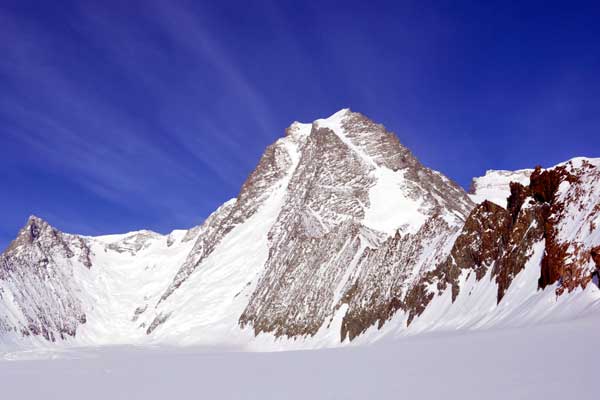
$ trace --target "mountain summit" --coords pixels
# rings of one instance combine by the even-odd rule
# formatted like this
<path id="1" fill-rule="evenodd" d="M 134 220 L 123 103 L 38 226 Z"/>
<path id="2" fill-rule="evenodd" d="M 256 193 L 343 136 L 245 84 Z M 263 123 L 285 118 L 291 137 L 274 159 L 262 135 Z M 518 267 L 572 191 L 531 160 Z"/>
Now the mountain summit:
<path id="1" fill-rule="evenodd" d="M 594 159 L 575 159 L 550 169 L 490 172 L 483 178 L 476 178 L 471 195 L 443 175 L 422 165 L 394 134 L 359 113 L 345 109 L 309 124 L 294 122 L 283 137 L 268 147 L 236 198 L 225 203 L 198 227 L 164 236 L 150 231 L 95 237 L 64 234 L 33 216 L 0 258 L 0 344 L 30 346 L 59 341 L 74 344 L 151 343 L 238 345 L 247 348 L 263 348 L 332 346 L 352 340 L 372 341 L 384 334 L 529 323 L 574 314 L 598 306 L 600 295 L 597 285 L 600 245 L 600 163 Z"/>

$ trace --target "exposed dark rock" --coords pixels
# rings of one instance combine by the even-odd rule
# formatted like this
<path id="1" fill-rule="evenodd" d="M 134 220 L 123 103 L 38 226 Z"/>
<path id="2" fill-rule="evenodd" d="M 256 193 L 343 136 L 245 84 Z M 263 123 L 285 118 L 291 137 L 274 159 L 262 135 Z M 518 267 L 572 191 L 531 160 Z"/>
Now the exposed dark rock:
<path id="1" fill-rule="evenodd" d="M 168 318 L 170 317 L 171 313 L 160 313 L 160 314 L 156 316 L 146 331 L 146 334 L 150 334 L 157 328 L 162 324 L 167 321 Z"/>
<path id="2" fill-rule="evenodd" d="M 533 246 L 544 238 L 544 223 L 548 209 L 547 205 L 541 205 L 532 202 L 526 207 L 522 208 L 518 214 L 516 219 L 508 231 L 508 241 L 503 243 L 503 245 L 500 249 L 501 253 L 497 260 L 493 265 L 492 274 L 495 278 L 498 286 L 497 302 L 500 302 L 516 275 L 523 270 L 527 262 L 533 253 Z"/>
<path id="3" fill-rule="evenodd" d="M 437 264 L 446 255 L 441 251 L 437 250 L 424 259 L 427 247 L 441 249 L 447 243 L 452 241 L 460 227 L 450 227 L 443 218 L 432 217 L 414 234 L 402 235 L 398 233 L 389 238 L 376 249 L 366 248 L 356 266 L 358 272 L 351 284 L 347 285 L 342 299 L 336 307 L 348 304 L 348 310 L 343 318 L 341 336 L 342 341 L 347 337 L 351 340 L 375 324 L 379 329 L 399 310 L 406 310 L 410 300 L 407 294 L 415 277 L 415 270 Z"/>
<path id="4" fill-rule="evenodd" d="M 515 223 L 522 206 L 526 198 L 530 196 L 531 192 L 530 188 L 526 187 L 519 183 L 515 182 L 510 182 L 510 195 L 507 201 L 507 209 L 511 216 L 511 224 Z"/>
<path id="5" fill-rule="evenodd" d="M 595 264 L 596 268 L 595 269 L 592 273 L 592 279 L 595 283 L 596 285 L 600 287 L 600 246 L 597 246 L 590 251 L 590 253 L 592 260 Z"/>
<path id="6" fill-rule="evenodd" d="M 583 286 L 592 279 L 591 273 L 585 272 L 585 254 L 578 258 L 569 252 L 581 253 L 583 245 L 558 239 L 559 224 L 565 219 L 565 202 L 573 203 L 590 190 L 578 185 L 580 178 L 583 174 L 594 175 L 590 180 L 596 183 L 600 181 L 600 175 L 596 168 L 584 162 L 580 169 L 570 164 L 546 170 L 537 167 L 531 175 L 529 187 L 515 182 L 510 183 L 510 195 L 507 201 L 507 211 L 489 202 L 483 202 L 472 211 L 455 243 L 448 259 L 430 272 L 424 275 L 418 283 L 412 287 L 405 300 L 409 323 L 424 311 L 436 292 L 426 289 L 435 285 L 439 295 L 451 285 L 453 302 L 459 293 L 458 279 L 461 270 L 475 272 L 477 280 L 481 279 L 489 269 L 498 286 L 497 302 L 501 301 L 514 278 L 525 266 L 532 254 L 533 245 L 544 240 L 545 248 L 540 270 L 539 286 L 543 288 L 550 284 L 561 282 L 557 293 Z M 575 195 L 563 200 L 557 200 L 558 190 L 563 182 L 575 186 Z M 588 216 L 590 223 L 590 232 L 596 228 L 593 223 L 595 217 Z M 569 258 L 581 261 L 566 263 Z M 586 208 L 581 204 L 578 209 L 583 212 Z"/>
<path id="7" fill-rule="evenodd" d="M 133 322 L 137 321 L 141 314 L 142 314 L 147 310 L 148 306 L 147 304 L 142 307 L 137 307 L 134 312 L 134 314 L 131 320 Z"/>
<path id="8" fill-rule="evenodd" d="M 405 300 L 405 308 L 408 313 L 408 325 L 417 316 L 423 312 L 436 293 L 440 294 L 450 286 L 453 302 L 458 295 L 460 289 L 459 280 L 462 271 L 473 272 L 477 280 L 482 280 L 489 268 L 493 267 L 503 254 L 503 250 L 509 241 L 512 223 L 509 211 L 489 201 L 485 201 L 473 209 L 455 242 L 449 256 L 433 270 L 425 274 L 421 278 L 409 291 Z M 431 287 L 435 287 L 435 292 L 427 289 Z"/>
<path id="9" fill-rule="evenodd" d="M 548 285 L 552 284 L 562 279 L 564 285 L 569 287 L 569 291 L 573 289 L 570 269 L 566 268 L 565 261 L 569 244 L 565 242 L 561 243 L 557 240 L 557 224 L 564 210 L 565 204 L 556 200 L 555 195 L 560 185 L 563 181 L 573 183 L 577 181 L 576 177 L 567 171 L 566 167 L 560 166 L 553 169 L 541 171 L 538 166 L 531 177 L 531 185 L 530 185 L 532 196 L 540 203 L 545 204 L 548 208 L 544 216 L 544 225 L 545 251 L 542 260 L 540 278 L 538 282 L 540 288 L 544 288 Z"/>

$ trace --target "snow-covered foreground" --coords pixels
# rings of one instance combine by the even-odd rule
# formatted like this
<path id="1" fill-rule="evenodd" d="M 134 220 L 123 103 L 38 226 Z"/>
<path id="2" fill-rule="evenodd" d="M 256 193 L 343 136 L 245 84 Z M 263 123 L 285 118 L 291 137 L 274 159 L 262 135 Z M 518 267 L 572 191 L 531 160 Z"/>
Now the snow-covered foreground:
<path id="1" fill-rule="evenodd" d="M 370 346 L 323 350 L 264 353 L 235 352 L 219 350 L 113 347 L 46 353 L 40 351 L 4 354 L 0 363 L 1 394 L 4 399 L 58 398 L 63 399 L 164 399 L 187 398 L 224 399 L 382 399 L 394 398 L 445 399 L 596 399 L 598 395 L 598 371 L 593 364 L 600 330 L 600 314 L 566 322 L 514 329 L 428 334 L 395 340 L 384 340 Z"/>

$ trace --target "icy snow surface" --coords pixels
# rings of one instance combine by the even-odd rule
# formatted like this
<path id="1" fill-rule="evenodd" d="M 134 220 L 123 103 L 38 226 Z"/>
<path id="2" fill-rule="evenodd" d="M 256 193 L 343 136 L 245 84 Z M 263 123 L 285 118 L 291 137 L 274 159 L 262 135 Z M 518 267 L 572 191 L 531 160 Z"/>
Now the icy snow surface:
<path id="1" fill-rule="evenodd" d="M 200 348 L 186 349 L 118 347 L 47 352 L 37 351 L 4 354 L 0 359 L 3 398 L 31 399 L 35 398 L 86 399 L 164 399 L 187 398 L 222 399 L 388 399 L 408 398 L 429 399 L 597 399 L 597 372 L 594 353 L 600 329 L 600 314 L 582 319 L 518 329 L 500 329 L 463 333 L 430 334 L 396 340 L 383 341 L 371 346 L 324 350 L 264 353 L 246 353 L 223 349 L 204 350 Z"/>

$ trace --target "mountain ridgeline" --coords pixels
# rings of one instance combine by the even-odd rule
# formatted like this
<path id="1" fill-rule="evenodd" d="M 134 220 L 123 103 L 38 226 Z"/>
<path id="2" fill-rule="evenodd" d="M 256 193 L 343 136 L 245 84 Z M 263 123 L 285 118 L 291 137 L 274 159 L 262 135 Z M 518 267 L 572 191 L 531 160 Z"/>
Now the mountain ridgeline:
<path id="1" fill-rule="evenodd" d="M 444 176 L 422 165 L 394 134 L 361 114 L 346 109 L 310 124 L 293 123 L 282 138 L 269 146 L 235 198 L 223 204 L 200 226 L 163 235 L 149 231 L 93 237 L 62 233 L 38 217 L 31 217 L 8 248 L 0 256 L 0 347 L 31 347 L 52 345 L 161 344 L 197 344 L 237 346 L 246 349 L 310 348 L 373 341 L 385 335 L 413 334 L 426 331 L 520 325 L 573 317 L 600 309 L 600 159 L 577 158 L 547 169 L 490 172 L 475 180 L 470 194 Z"/>

